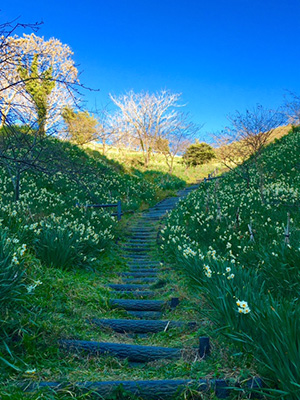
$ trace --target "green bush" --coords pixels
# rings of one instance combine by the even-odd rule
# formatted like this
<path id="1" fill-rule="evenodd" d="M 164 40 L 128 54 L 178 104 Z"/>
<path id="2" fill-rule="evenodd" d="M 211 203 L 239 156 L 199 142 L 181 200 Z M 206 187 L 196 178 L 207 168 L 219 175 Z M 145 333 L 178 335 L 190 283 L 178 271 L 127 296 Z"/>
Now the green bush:
<path id="1" fill-rule="evenodd" d="M 188 166 L 193 166 L 202 165 L 209 162 L 210 161 L 216 157 L 214 151 L 212 147 L 206 143 L 196 143 L 189 146 L 183 156 L 183 162 Z"/>
<path id="2" fill-rule="evenodd" d="M 34 229 L 35 233 L 34 246 L 37 257 L 46 265 L 66 269 L 85 267 L 91 267 L 99 257 L 103 251 L 109 247 L 114 237 L 112 231 L 114 221 L 109 215 L 100 211 L 98 214 L 94 211 L 90 212 L 81 210 L 79 212 L 79 218 L 73 219 L 69 215 L 64 215 L 57 217 L 53 214 L 39 223 Z"/>

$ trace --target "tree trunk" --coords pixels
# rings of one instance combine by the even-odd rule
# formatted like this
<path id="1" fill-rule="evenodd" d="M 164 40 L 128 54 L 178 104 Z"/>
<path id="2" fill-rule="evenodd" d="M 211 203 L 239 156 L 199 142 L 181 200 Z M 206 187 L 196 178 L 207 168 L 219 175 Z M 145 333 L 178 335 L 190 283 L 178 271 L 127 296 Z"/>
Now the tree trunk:
<path id="1" fill-rule="evenodd" d="M 172 174 L 173 173 L 174 161 L 174 157 L 171 156 L 170 158 L 169 173 Z"/>
<path id="2" fill-rule="evenodd" d="M 18 169 L 16 173 L 15 177 L 13 181 L 14 191 L 14 198 L 15 202 L 19 201 L 20 193 L 20 170 Z"/>

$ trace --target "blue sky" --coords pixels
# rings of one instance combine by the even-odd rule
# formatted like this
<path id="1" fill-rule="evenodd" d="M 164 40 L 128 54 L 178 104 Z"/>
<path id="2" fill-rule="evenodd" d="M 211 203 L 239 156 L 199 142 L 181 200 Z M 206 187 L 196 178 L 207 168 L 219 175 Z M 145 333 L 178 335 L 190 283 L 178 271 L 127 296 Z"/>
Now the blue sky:
<path id="1" fill-rule="evenodd" d="M 55 37 L 72 47 L 76 63 L 80 65 L 82 84 L 100 90 L 96 93 L 86 93 L 85 99 L 89 108 L 100 107 L 108 103 L 108 93 L 119 94 L 131 89 L 137 92 L 143 90 L 154 91 L 165 89 L 182 93 L 182 102 L 197 124 L 205 124 L 202 130 L 203 135 L 222 129 L 227 123 L 225 116 L 237 110 L 242 111 L 259 103 L 272 109 L 282 105 L 285 90 L 290 90 L 300 94 L 299 64 L 300 52 L 300 0 L 215 0 L 207 1 L 197 0 L 90 0 L 82 1 L 54 0 L 50 2 L 14 0 L 1 4 L 0 23 L 20 16 L 20 22 L 44 21 L 38 34 L 46 38 Z"/>

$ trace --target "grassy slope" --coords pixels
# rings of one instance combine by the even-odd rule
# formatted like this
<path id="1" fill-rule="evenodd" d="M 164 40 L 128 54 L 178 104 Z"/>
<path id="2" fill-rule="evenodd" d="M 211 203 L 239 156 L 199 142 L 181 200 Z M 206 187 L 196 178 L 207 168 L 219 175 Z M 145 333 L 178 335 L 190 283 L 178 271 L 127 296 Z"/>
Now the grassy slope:
<path id="1" fill-rule="evenodd" d="M 182 157 L 179 156 L 175 158 L 173 175 L 189 183 L 194 183 L 202 179 L 216 169 L 222 170 L 221 164 L 216 160 L 202 166 L 187 168 L 185 166 L 182 162 Z M 146 172 L 143 166 L 143 157 L 141 152 L 125 149 L 119 149 L 112 147 L 107 151 L 107 157 L 110 159 L 121 163 L 128 171 L 143 172 L 147 175 L 147 170 Z M 168 168 L 164 156 L 160 154 L 154 154 L 150 162 L 149 167 L 152 175 L 153 171 L 157 171 L 157 179 L 159 180 L 160 173 L 167 174 Z M 102 152 L 102 147 L 96 143 L 91 143 L 88 147 L 98 152 Z"/>
<path id="2" fill-rule="evenodd" d="M 53 367 L 57 359 L 57 338 L 66 335 L 74 336 L 74 331 L 79 332 L 82 327 L 83 320 L 99 308 L 99 300 L 102 307 L 106 300 L 101 300 L 102 293 L 108 294 L 103 285 L 108 281 L 105 277 L 122 266 L 123 261 L 115 250 L 115 238 L 121 236 L 130 214 L 126 213 L 144 208 L 184 185 L 182 180 L 170 177 L 159 184 L 153 183 L 142 176 L 134 176 L 124 172 L 122 166 L 101 156 L 88 153 L 67 143 L 50 140 L 48 152 L 59 149 L 60 156 L 63 160 L 63 169 L 48 176 L 29 172 L 23 174 L 21 184 L 21 198 L 17 204 L 12 201 L 13 195 L 12 186 L 5 170 L 0 170 L 1 190 L 0 223 L 0 263 L 1 267 L 0 286 L 1 321 L 0 326 L 0 360 L 3 377 L 7 378 L 14 370 L 21 375 L 27 370 L 34 368 L 44 371 L 48 368 L 43 363 L 48 361 Z M 125 213 L 120 224 L 116 224 L 116 218 L 111 216 L 111 211 L 86 209 L 82 207 L 75 207 L 76 203 L 84 204 L 97 203 L 115 203 L 120 198 L 122 202 L 122 208 Z"/>
<path id="3" fill-rule="evenodd" d="M 81 396 L 72 386 L 57 393 L 24 393 L 15 386 L 16 382 L 49 381 L 67 381 L 71 383 L 81 381 L 169 379 L 182 379 L 217 378 L 225 376 L 234 378 L 248 376 L 253 369 L 253 363 L 243 363 L 232 373 L 236 360 L 228 354 L 222 342 L 217 339 L 212 324 L 201 314 L 205 305 L 201 299 L 196 300 L 187 294 L 187 287 L 182 284 L 181 277 L 167 271 L 162 271 L 159 278 L 167 284 L 160 293 L 162 299 L 174 297 L 174 291 L 181 301 L 180 307 L 172 311 L 168 311 L 165 316 L 165 320 L 198 320 L 199 326 L 195 330 L 168 329 L 168 331 L 142 337 L 118 334 L 89 325 L 86 320 L 93 317 L 108 318 L 126 318 L 126 312 L 111 309 L 108 304 L 110 293 L 104 286 L 117 280 L 116 272 L 126 269 L 122 263 L 112 256 L 103 262 L 102 269 L 92 273 L 84 270 L 80 270 L 68 272 L 57 269 L 40 267 L 39 271 L 43 277 L 43 284 L 37 287 L 32 295 L 31 306 L 34 313 L 23 316 L 22 325 L 29 333 L 23 333 L 14 354 L 21 359 L 17 364 L 22 371 L 16 373 L 8 368 L 2 376 L 4 384 L 0 391 L 3 399 L 10 398 L 18 400 L 26 398 L 33 400 L 44 398 L 51 399 L 88 398 L 94 398 L 92 393 Z M 61 338 L 71 338 L 101 341 L 186 348 L 186 352 L 181 360 L 168 362 L 160 361 L 134 368 L 125 361 L 121 361 L 111 357 L 104 358 L 81 354 L 67 354 L 58 348 L 57 341 Z M 198 347 L 199 336 L 213 336 L 213 353 L 208 361 L 195 360 L 195 352 L 189 349 Z M 160 259 L 157 250 L 153 252 L 153 259 Z M 207 394 L 205 400 L 214 399 L 213 394 Z M 26 372 L 33 369 L 34 373 Z"/>
<path id="4" fill-rule="evenodd" d="M 84 203 L 92 200 L 71 181 L 59 174 L 50 180 L 28 176 L 23 182 L 23 198 L 19 206 L 2 207 L 2 215 L 4 227 L 11 238 L 19 239 L 18 247 L 26 240 L 28 249 L 23 257 L 19 257 L 20 265 L 26 267 L 26 273 L 21 290 L 25 308 L 7 304 L 2 327 L 8 328 L 9 339 L 1 332 L 12 352 L 11 356 L 5 347 L 1 346 L 1 356 L 17 369 L 2 362 L 0 394 L 3 399 L 49 399 L 90 398 L 89 394 L 81 397 L 73 389 L 63 390 L 58 393 L 36 394 L 25 394 L 17 388 L 17 383 L 24 380 L 29 382 L 42 380 L 53 381 L 111 380 L 193 378 L 227 376 L 234 361 L 223 349 L 223 345 L 215 339 L 214 346 L 216 350 L 208 362 L 195 362 L 194 353 L 188 350 L 182 360 L 171 362 L 156 362 L 140 368 L 131 368 L 126 361 L 119 361 L 113 358 L 100 358 L 82 355 L 69 355 L 58 348 L 58 339 L 63 338 L 73 338 L 91 340 L 159 345 L 171 347 L 197 347 L 199 336 L 214 335 L 211 324 L 200 313 L 204 305 L 202 299 L 196 300 L 187 294 L 187 288 L 182 285 L 181 278 L 163 271 L 160 278 L 167 283 L 161 294 L 162 298 L 172 297 L 175 291 L 181 300 L 181 306 L 165 315 L 166 319 L 195 320 L 200 322 L 199 327 L 193 331 L 169 329 L 165 332 L 143 338 L 120 335 L 91 326 L 85 321 L 92 317 L 121 317 L 126 315 L 121 310 L 111 310 L 108 304 L 110 294 L 105 285 L 118 280 L 116 273 L 126 268 L 123 260 L 113 238 L 109 238 L 105 252 L 93 254 L 94 260 L 78 268 L 77 262 L 65 269 L 50 264 L 36 250 L 35 244 L 41 234 L 37 231 L 45 229 L 39 225 L 24 231 L 24 225 L 35 225 L 34 221 L 47 220 L 47 215 L 55 212 L 57 216 L 70 221 L 81 218 L 80 224 L 95 224 L 99 230 L 106 220 L 113 226 L 111 233 L 122 241 L 127 227 L 136 217 L 124 218 L 118 226 L 106 213 L 98 219 L 98 212 L 90 215 L 80 209 L 73 209 L 74 199 Z M 87 158 L 91 162 L 92 170 L 105 166 L 104 176 L 93 183 L 95 189 L 101 182 L 102 190 L 97 191 L 98 202 L 117 200 L 121 193 L 125 198 L 125 208 L 132 209 L 134 203 L 126 203 L 127 192 L 122 192 L 122 183 L 124 178 L 124 186 L 134 194 L 136 208 L 146 200 L 156 201 L 154 186 L 141 176 L 134 178 L 123 174 L 105 162 L 98 164 Z M 54 229 L 54 237 L 58 236 L 57 226 L 63 221 L 55 219 L 53 223 L 46 231 Z M 73 151 L 80 154 L 80 165 L 87 156 L 75 147 L 67 145 Z M 69 232 L 73 230 L 73 225 L 68 225 L 65 230 Z M 235 375 L 244 375 L 243 366 Z M 96 176 L 86 173 L 86 183 L 90 183 L 89 176 Z M 3 182 L 9 187 L 7 179 L 2 175 Z M 160 255 L 154 252 L 153 257 L 159 259 Z M 245 365 L 246 371 L 253 366 Z M 73 162 L 79 159 L 74 154 Z M 57 258 L 57 250 L 52 257 Z M 106 188 L 110 193 L 107 198 Z M 8 191 L 6 201 L 8 205 Z M 30 286 L 34 288 L 28 292 Z M 214 398 L 209 394 L 207 398 Z"/>
<path id="5" fill-rule="evenodd" d="M 26 379 L 32 380 L 61 380 L 66 379 L 72 382 L 80 380 L 136 379 L 190 378 L 230 376 L 241 379 L 251 375 L 257 367 L 253 359 L 237 357 L 226 348 L 223 340 L 215 331 L 214 325 L 202 314 L 210 308 L 200 295 L 189 294 L 188 288 L 182 284 L 181 277 L 162 274 L 161 278 L 167 280 L 167 286 L 163 293 L 171 296 L 175 289 L 181 299 L 182 306 L 166 317 L 170 319 L 193 319 L 200 322 L 200 328 L 193 332 L 171 330 L 149 338 L 124 338 L 129 343 L 154 344 L 178 347 L 196 347 L 199 335 L 208 335 L 213 338 L 214 350 L 213 355 L 208 362 L 195 363 L 188 357 L 180 361 L 169 363 L 155 363 L 144 368 L 132 369 L 126 363 L 111 359 L 98 359 L 91 357 L 66 356 L 57 346 L 57 340 L 62 337 L 108 341 L 124 341 L 123 335 L 113 335 L 108 331 L 100 332 L 84 322 L 89 317 L 116 317 L 124 315 L 121 311 L 111 311 L 108 306 L 109 293 L 104 284 L 116 280 L 116 272 L 125 268 L 123 260 L 118 256 L 112 236 L 104 245 L 107 249 L 104 253 L 92 254 L 94 259 L 79 269 L 77 265 L 67 270 L 55 267 L 39 258 L 34 246 L 39 227 L 32 228 L 30 234 L 23 232 L 24 225 L 30 226 L 54 212 L 59 216 L 72 222 L 76 219 L 85 224 L 90 223 L 95 227 L 105 230 L 108 224 L 113 226 L 111 234 L 122 238 L 128 219 L 124 218 L 120 225 L 116 225 L 107 213 L 86 214 L 82 209 L 70 210 L 76 200 L 81 203 L 114 201 L 122 197 L 124 208 L 130 210 L 145 206 L 145 201 L 156 202 L 162 189 L 173 190 L 181 184 L 177 181 L 169 179 L 166 186 L 162 174 L 153 176 L 159 179 L 158 184 L 153 184 L 153 177 L 149 173 L 146 180 L 141 172 L 135 177 L 124 174 L 119 165 L 105 160 L 97 153 L 87 155 L 75 147 L 66 144 L 72 162 L 80 168 L 84 182 L 78 186 L 78 182 L 58 174 L 50 179 L 28 176 L 23 182 L 23 198 L 20 206 L 11 205 L 9 201 L 11 194 L 9 181 L 4 174 L 1 178 L 6 190 L 2 193 L 3 203 L 0 211 L 4 227 L 11 238 L 19 238 L 20 242 L 17 247 L 26 240 L 29 249 L 19 263 L 26 266 L 26 272 L 24 284 L 34 286 L 37 281 L 43 282 L 28 293 L 25 286 L 21 287 L 26 308 L 7 306 L 9 314 L 4 317 L 4 327 L 10 327 L 8 333 L 14 341 L 5 340 L 14 353 L 10 356 L 6 348 L 1 347 L 1 356 L 20 370 L 15 372 L 11 367 L 2 368 L 2 385 L 0 391 L 3 398 L 24 399 L 24 394 L 13 387 L 13 382 Z M 71 392 L 62 392 L 58 395 L 48 394 L 45 398 L 69 398 Z M 32 395 L 26 397 L 36 399 L 41 397 Z M 68 225 L 66 231 L 72 230 L 72 225 Z M 62 221 L 55 220 L 54 227 Z M 86 163 L 88 168 L 81 168 Z M 89 192 L 85 191 L 88 184 Z"/>
<path id="6" fill-rule="evenodd" d="M 174 211 L 167 221 L 163 236 L 163 250 L 186 277 L 197 298 L 205 295 L 211 321 L 236 345 L 236 365 L 240 366 L 239 358 L 258 361 L 257 370 L 266 380 L 269 385 L 279 388 L 282 392 L 277 392 L 277 397 L 297 400 L 300 396 L 298 383 L 300 379 L 298 367 L 300 359 L 299 348 L 299 302 L 300 224 L 299 210 L 300 204 L 300 129 L 295 129 L 292 133 L 269 145 L 258 162 L 259 171 L 249 159 L 251 181 L 249 186 L 234 172 L 227 173 L 221 181 L 204 184 Z M 285 243 L 285 231 L 288 215 L 290 216 L 290 234 L 289 243 Z M 260 172 L 264 176 L 263 200 L 260 191 Z M 248 224 L 251 224 L 255 240 L 251 240 Z M 248 303 L 244 308 L 239 300 Z"/>

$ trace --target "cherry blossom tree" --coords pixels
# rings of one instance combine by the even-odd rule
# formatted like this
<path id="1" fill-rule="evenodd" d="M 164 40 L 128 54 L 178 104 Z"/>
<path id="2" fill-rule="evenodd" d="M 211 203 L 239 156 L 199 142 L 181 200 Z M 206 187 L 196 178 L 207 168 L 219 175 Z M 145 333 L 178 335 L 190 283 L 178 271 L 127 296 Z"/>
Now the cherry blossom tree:
<path id="1" fill-rule="evenodd" d="M 119 126 L 124 140 L 124 135 L 128 136 L 128 141 L 133 142 L 143 152 L 144 160 L 144 165 L 147 169 L 152 154 L 155 148 L 158 139 L 165 138 L 170 131 L 175 126 L 178 113 L 176 108 L 180 107 L 178 101 L 181 95 L 177 93 L 172 93 L 166 90 L 160 92 L 152 93 L 147 92 L 135 93 L 131 91 L 123 95 L 117 96 L 109 95 L 114 104 L 119 107 L 120 111 L 118 121 Z"/>

